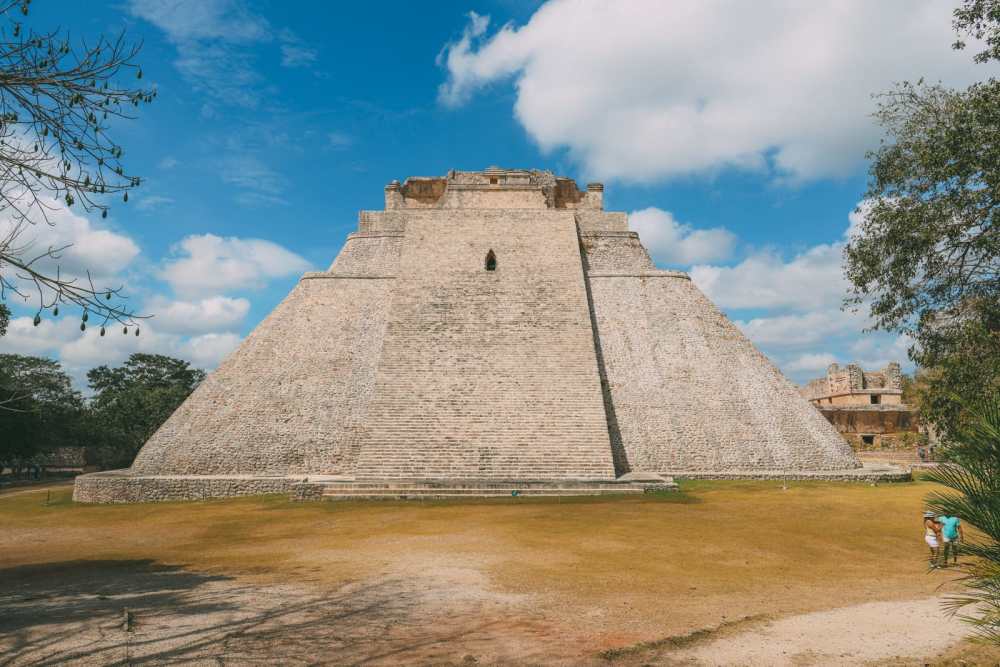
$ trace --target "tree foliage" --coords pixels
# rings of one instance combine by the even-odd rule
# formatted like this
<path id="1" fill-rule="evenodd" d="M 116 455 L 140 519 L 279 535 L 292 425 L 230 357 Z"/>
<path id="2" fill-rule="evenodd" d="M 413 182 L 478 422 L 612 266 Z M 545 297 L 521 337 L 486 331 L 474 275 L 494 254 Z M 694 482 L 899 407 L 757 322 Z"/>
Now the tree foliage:
<path id="1" fill-rule="evenodd" d="M 112 38 L 100 37 L 91 42 L 73 40 L 62 31 L 37 32 L 24 24 L 31 0 L 0 0 L 0 51 L 0 211 L 8 220 L 0 229 L 0 301 L 14 295 L 37 304 L 36 325 L 43 311 L 71 305 L 102 319 L 102 325 L 112 321 L 134 326 L 136 316 L 123 300 L 120 286 L 96 285 L 88 272 L 86 276 L 66 276 L 59 268 L 61 253 L 69 246 L 34 248 L 30 231 L 38 225 L 55 224 L 51 213 L 63 205 L 108 215 L 108 198 L 115 195 L 128 202 L 128 191 L 140 185 L 140 179 L 126 170 L 122 147 L 111 136 L 116 121 L 131 118 L 132 110 L 155 99 L 156 90 L 131 84 L 143 75 L 135 60 L 140 46 L 126 42 L 124 33 Z"/>
<path id="2" fill-rule="evenodd" d="M 43 358 L 0 353 L 0 435 L 0 469 L 5 467 L 16 468 L 24 465 L 40 453 L 60 447 L 77 445 L 86 437 L 84 427 L 84 405 L 80 394 L 72 388 L 71 381 L 58 362 Z"/>
<path id="3" fill-rule="evenodd" d="M 0 303 L 0 337 L 6 334 L 9 323 L 11 313 L 8 307 L 4 304 Z"/>
<path id="4" fill-rule="evenodd" d="M 964 35 L 984 42 L 985 48 L 973 56 L 976 62 L 984 63 L 993 60 L 1000 60 L 1000 0 L 965 0 L 954 12 L 953 26 L 959 36 L 953 46 L 957 49 L 963 49 L 967 46 L 961 36 Z"/>
<path id="5" fill-rule="evenodd" d="M 952 439 L 946 453 L 951 462 L 930 470 L 925 477 L 944 486 L 948 491 L 932 493 L 928 499 L 930 508 L 940 514 L 960 517 L 962 521 L 977 528 L 980 535 L 970 534 L 962 549 L 967 557 L 960 566 L 965 593 L 950 597 L 947 605 L 974 626 L 978 635 L 995 643 L 1000 643 L 1000 394 L 995 394 L 967 410 L 969 419 Z"/>
<path id="6" fill-rule="evenodd" d="M 90 404 L 90 417 L 100 430 L 99 443 L 104 467 L 128 467 L 145 442 L 187 397 L 204 378 L 204 372 L 190 367 L 188 362 L 161 355 L 133 354 L 121 367 L 100 366 L 88 372 L 87 377 L 90 386 L 95 392 Z"/>
<path id="7" fill-rule="evenodd" d="M 0 471 L 5 467 L 17 468 L 40 460 L 48 452 L 61 446 L 86 446 L 89 462 L 104 468 L 128 467 L 141 446 L 187 397 L 205 376 L 204 372 L 190 367 L 188 362 L 161 355 L 134 354 L 120 367 L 99 366 L 87 374 L 94 395 L 85 401 L 72 387 L 71 380 L 55 360 L 3 353 L 0 357 Z"/>
<path id="8" fill-rule="evenodd" d="M 914 342 L 910 356 L 921 366 L 940 372 L 928 393 L 924 414 L 948 433 L 956 428 L 960 408 L 953 398 L 954 394 L 971 400 L 988 387 L 1000 387 L 1000 233 L 997 226 L 1000 205 L 1000 82 L 989 80 L 959 92 L 935 85 L 905 83 L 880 97 L 876 117 L 889 136 L 870 156 L 872 163 L 862 223 L 845 248 L 845 271 L 853 289 L 849 302 L 856 306 L 867 305 L 875 327 L 907 334 Z"/>

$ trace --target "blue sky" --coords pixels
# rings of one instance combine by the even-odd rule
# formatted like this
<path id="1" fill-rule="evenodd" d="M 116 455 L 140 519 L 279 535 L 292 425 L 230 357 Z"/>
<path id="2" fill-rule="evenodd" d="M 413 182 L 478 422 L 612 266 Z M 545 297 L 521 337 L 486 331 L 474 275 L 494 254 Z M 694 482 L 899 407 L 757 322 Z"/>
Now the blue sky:
<path id="1" fill-rule="evenodd" d="M 251 0 L 120 0 L 108 3 L 37 0 L 28 20 L 38 30 L 70 25 L 75 39 L 123 30 L 144 44 L 140 62 L 160 95 L 136 120 L 114 127 L 114 136 L 125 148 L 130 170 L 147 180 L 126 204 L 114 205 L 108 220 L 67 211 L 58 237 L 78 244 L 67 261 L 101 266 L 109 280 L 123 280 L 138 308 L 156 315 L 139 339 L 81 334 L 72 316 L 31 328 L 32 307 L 14 304 L 16 318 L 0 350 L 58 357 L 78 380 L 93 365 L 118 362 L 135 350 L 175 354 L 210 369 L 280 301 L 304 270 L 327 268 L 356 222 L 357 210 L 381 208 L 384 184 L 394 179 L 495 165 L 547 169 L 584 181 L 604 180 L 606 209 L 634 212 L 633 223 L 661 266 L 684 269 L 795 382 L 820 374 L 831 360 L 878 365 L 905 357 L 906 341 L 888 334 L 862 335 L 864 317 L 841 312 L 840 247 L 865 188 L 865 150 L 878 144 L 870 94 L 921 75 L 959 86 L 988 74 L 965 53 L 951 53 L 950 3 L 933 0 L 842 1 L 827 3 L 675 3 L 640 0 L 619 3 L 557 2 L 330 3 Z"/>

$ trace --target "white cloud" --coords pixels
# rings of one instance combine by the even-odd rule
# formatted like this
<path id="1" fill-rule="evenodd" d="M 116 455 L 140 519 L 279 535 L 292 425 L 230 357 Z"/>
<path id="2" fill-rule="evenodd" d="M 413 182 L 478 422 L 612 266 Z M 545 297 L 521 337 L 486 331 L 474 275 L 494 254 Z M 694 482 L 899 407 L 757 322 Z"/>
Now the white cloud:
<path id="1" fill-rule="evenodd" d="M 166 156 L 158 162 L 158 167 L 165 170 L 169 170 L 174 168 L 179 164 L 179 160 L 172 156 Z"/>
<path id="2" fill-rule="evenodd" d="M 231 333 L 211 333 L 189 339 L 180 349 L 182 357 L 191 361 L 192 365 L 202 368 L 213 368 L 238 346 L 242 339 L 237 334 Z"/>
<path id="3" fill-rule="evenodd" d="M 224 182 L 235 186 L 241 190 L 235 197 L 236 201 L 242 205 L 249 207 L 272 205 L 284 205 L 288 203 L 282 196 L 286 188 L 285 179 L 256 156 L 249 154 L 233 154 L 221 160 L 219 172 Z"/>
<path id="4" fill-rule="evenodd" d="M 174 203 L 174 199 L 170 197 L 158 195 L 150 195 L 146 196 L 141 196 L 135 206 L 138 211 L 148 211 Z"/>
<path id="5" fill-rule="evenodd" d="M 797 180 L 846 175 L 862 163 L 865 150 L 876 145 L 879 133 L 872 120 L 872 94 L 889 89 L 894 82 L 921 76 L 958 86 L 997 72 L 997 67 L 973 65 L 968 51 L 953 52 L 952 3 L 935 0 L 836 0 L 797 2 L 788 0 L 671 2 L 648 0 L 606 3 L 595 0 L 554 0 L 541 6 L 524 26 L 507 25 L 487 36 L 488 18 L 472 14 L 461 38 L 445 47 L 438 58 L 448 76 L 439 93 L 444 105 L 459 105 L 484 86 L 514 78 L 516 89 L 515 116 L 544 151 L 564 148 L 592 177 L 640 182 L 731 167 L 753 170 L 773 169 L 776 177 Z"/>
<path id="6" fill-rule="evenodd" d="M 266 20 L 252 12 L 239 0 L 130 0 L 127 6 L 132 15 L 150 22 L 165 32 L 167 37 L 177 48 L 178 58 L 174 65 L 188 81 L 220 102 L 250 108 L 258 106 L 262 95 L 258 85 L 261 79 L 254 69 L 252 56 L 241 47 L 257 42 L 266 42 L 272 40 L 271 27 Z"/>
<path id="7" fill-rule="evenodd" d="M 702 262 L 724 261 L 730 257 L 736 242 L 736 236 L 724 228 L 695 229 L 690 225 L 678 222 L 670 212 L 652 207 L 630 213 L 629 224 L 631 229 L 638 232 L 643 243 L 657 262 L 673 265 L 685 266 Z"/>
<path id="8" fill-rule="evenodd" d="M 881 368 L 891 361 L 901 362 L 905 365 L 910 365 L 908 361 L 908 349 L 913 343 L 912 339 L 905 335 L 891 336 L 886 335 L 877 337 L 865 337 L 854 341 L 850 348 L 852 358 L 856 359 L 866 368 Z"/>
<path id="9" fill-rule="evenodd" d="M 788 372 L 817 372 L 826 370 L 829 365 L 837 361 L 836 357 L 829 353 L 805 353 L 783 365 Z"/>
<path id="10" fill-rule="evenodd" d="M 171 249 L 175 256 L 167 261 L 160 276 L 171 285 L 175 292 L 183 297 L 216 294 L 228 291 L 260 288 L 268 279 L 286 276 L 306 271 L 311 267 L 305 259 L 275 243 L 259 239 L 224 238 L 209 234 L 188 236 Z"/>
<path id="11" fill-rule="evenodd" d="M 184 334 L 214 332 L 230 329 L 239 325 L 249 312 L 250 302 L 244 298 L 233 298 L 222 296 L 213 296 L 195 301 L 173 301 L 160 297 L 147 302 L 145 310 L 152 314 L 157 329 L 167 332 Z"/>
<path id="12" fill-rule="evenodd" d="M 763 251 L 752 254 L 734 267 L 703 265 L 694 266 L 690 271 L 691 278 L 716 304 L 724 308 L 784 308 L 806 311 L 840 305 L 848 287 L 841 265 L 843 246 L 839 243 L 816 245 L 786 262 L 774 251 Z"/>
<path id="13" fill-rule="evenodd" d="M 252 42 L 269 39 L 270 31 L 267 21 L 255 15 L 240 0 L 130 0 L 127 7 L 133 15 L 151 22 L 165 32 L 170 40 L 176 43 L 192 40 L 221 40 L 235 42 Z"/>
<path id="14" fill-rule="evenodd" d="M 846 335 L 857 335 L 867 326 L 867 317 L 862 313 L 845 312 L 838 309 L 824 309 L 805 313 L 785 314 L 753 318 L 746 321 L 734 321 L 747 336 L 758 345 L 781 346 L 787 347 L 818 344 L 823 341 Z"/>
<path id="15" fill-rule="evenodd" d="M 47 273 L 55 273 L 57 266 L 63 277 L 84 277 L 89 269 L 98 288 L 115 287 L 116 275 L 128 267 L 140 253 L 140 248 L 132 239 L 105 226 L 95 225 L 87 218 L 69 209 L 58 199 L 45 200 L 48 223 L 41 221 L 40 216 L 33 216 L 39 220 L 35 225 L 24 225 L 13 246 L 25 248 L 21 256 L 27 260 L 51 250 L 65 248 L 58 253 L 56 258 L 44 258 L 35 265 Z M 4 238 L 17 223 L 8 217 L 0 221 L 0 238 Z"/>
<path id="16" fill-rule="evenodd" d="M 68 316 L 57 318 L 47 316 L 37 327 L 33 325 L 33 317 L 17 317 L 10 320 L 6 335 L 0 338 L 0 352 L 11 354 L 20 354 L 38 356 L 44 356 L 52 354 L 65 344 L 80 337 L 79 320 Z"/>

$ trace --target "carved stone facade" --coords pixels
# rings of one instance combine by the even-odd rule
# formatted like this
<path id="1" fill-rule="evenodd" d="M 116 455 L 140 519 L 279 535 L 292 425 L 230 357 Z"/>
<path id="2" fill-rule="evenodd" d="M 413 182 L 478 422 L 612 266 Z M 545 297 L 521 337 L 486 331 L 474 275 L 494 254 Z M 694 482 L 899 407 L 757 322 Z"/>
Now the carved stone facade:
<path id="1" fill-rule="evenodd" d="M 150 496 L 159 499 L 180 483 L 161 480 L 182 477 L 187 498 L 202 476 L 211 495 L 235 486 L 226 480 L 240 475 L 239 493 L 253 487 L 244 476 L 267 478 L 326 475 L 342 480 L 590 480 L 604 484 L 628 473 L 759 475 L 789 474 L 849 476 L 861 466 L 844 439 L 682 272 L 657 270 L 622 212 L 603 212 L 603 187 L 595 183 L 580 191 L 572 180 L 546 172 L 492 168 L 479 172 L 453 171 L 441 178 L 411 178 L 385 187 L 385 210 L 361 212 L 357 227 L 328 271 L 306 274 L 295 288 L 147 442 L 130 470 L 118 472 L 130 501 L 141 497 L 141 478 L 158 479 Z M 103 474 L 100 493 L 89 494 L 87 476 L 77 480 L 77 499 L 107 500 L 115 474 Z"/>
<path id="2" fill-rule="evenodd" d="M 812 380 L 801 389 L 802 395 L 819 408 L 821 412 L 851 444 L 856 450 L 909 449 L 916 447 L 919 424 L 915 412 L 902 402 L 902 383 L 899 363 L 892 362 L 879 371 L 864 371 L 857 363 L 842 367 L 835 363 L 829 366 L 825 377 Z"/>

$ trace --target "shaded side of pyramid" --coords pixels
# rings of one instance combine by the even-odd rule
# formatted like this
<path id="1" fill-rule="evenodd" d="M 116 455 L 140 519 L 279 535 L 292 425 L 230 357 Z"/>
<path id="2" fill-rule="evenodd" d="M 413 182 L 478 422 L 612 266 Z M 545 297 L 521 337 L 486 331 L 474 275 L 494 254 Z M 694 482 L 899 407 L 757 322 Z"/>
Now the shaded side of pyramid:
<path id="1" fill-rule="evenodd" d="M 590 222 L 584 215 L 580 222 L 581 245 L 585 257 L 595 330 L 599 344 L 609 423 L 618 472 L 651 471 L 674 474 L 689 472 L 735 473 L 751 471 L 842 470 L 861 467 L 850 447 L 831 425 L 725 315 L 716 308 L 683 272 L 657 270 L 635 232 L 628 230 L 624 216 L 614 224 Z"/>

